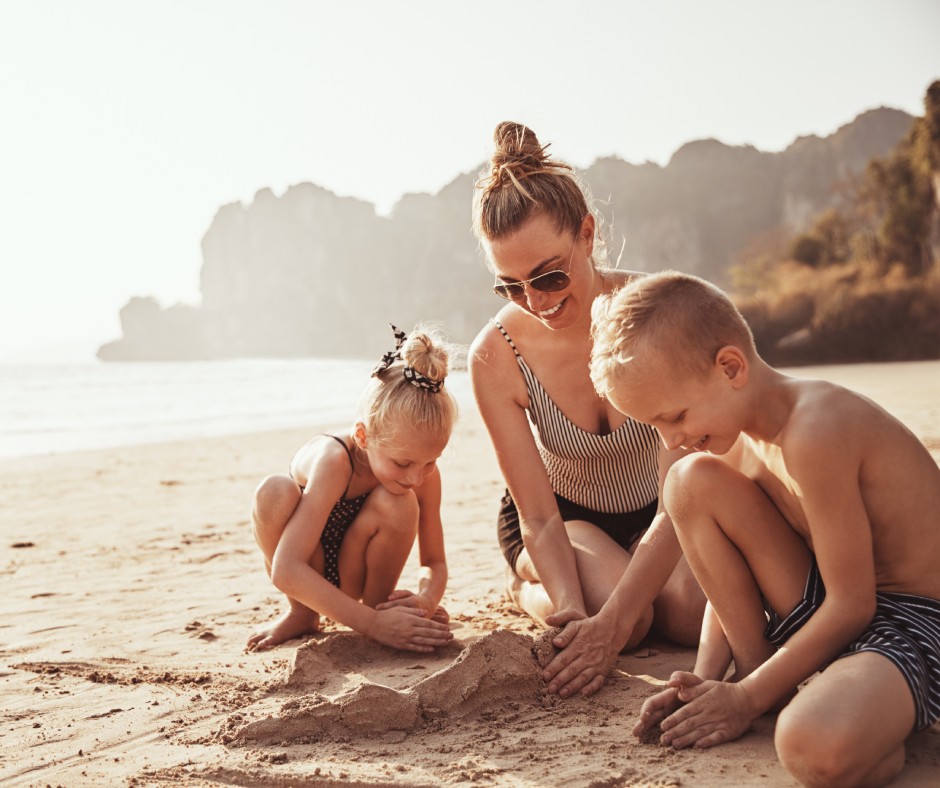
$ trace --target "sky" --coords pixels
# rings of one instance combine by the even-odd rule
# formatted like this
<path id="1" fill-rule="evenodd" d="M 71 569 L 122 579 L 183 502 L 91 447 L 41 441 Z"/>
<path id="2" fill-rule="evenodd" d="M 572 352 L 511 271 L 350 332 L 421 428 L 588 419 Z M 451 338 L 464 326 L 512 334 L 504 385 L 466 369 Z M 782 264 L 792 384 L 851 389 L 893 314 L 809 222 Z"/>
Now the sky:
<path id="1" fill-rule="evenodd" d="M 556 155 L 583 169 L 601 155 L 664 165 L 684 142 L 705 138 L 781 151 L 802 134 L 830 134 L 868 108 L 887 106 L 922 115 L 925 88 L 940 75 L 940 3 L 935 0 L 709 0 L 563 0 L 20 0 L 0 0 L 0 362 L 90 360 L 100 344 L 120 337 L 119 309 L 133 296 L 155 296 L 162 305 L 199 304 L 200 241 L 221 205 L 250 201 L 261 188 L 280 195 L 292 184 L 311 181 L 336 193 L 369 200 L 383 214 L 406 192 L 435 193 L 461 173 L 478 171 L 491 152 L 492 130 L 506 118 L 529 124 Z"/>

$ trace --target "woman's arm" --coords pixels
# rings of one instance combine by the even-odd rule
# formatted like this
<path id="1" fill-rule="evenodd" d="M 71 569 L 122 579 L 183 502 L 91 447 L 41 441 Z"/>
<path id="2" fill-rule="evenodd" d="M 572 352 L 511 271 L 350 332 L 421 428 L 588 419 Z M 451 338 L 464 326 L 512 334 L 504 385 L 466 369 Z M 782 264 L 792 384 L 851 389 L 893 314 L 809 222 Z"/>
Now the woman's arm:
<path id="1" fill-rule="evenodd" d="M 585 608 L 573 550 L 526 416 L 527 393 L 513 353 L 492 326 L 487 326 L 471 347 L 469 369 L 474 396 L 490 437 L 500 469 L 519 512 L 522 538 L 543 585 L 556 610 L 573 609 L 585 613 Z"/>

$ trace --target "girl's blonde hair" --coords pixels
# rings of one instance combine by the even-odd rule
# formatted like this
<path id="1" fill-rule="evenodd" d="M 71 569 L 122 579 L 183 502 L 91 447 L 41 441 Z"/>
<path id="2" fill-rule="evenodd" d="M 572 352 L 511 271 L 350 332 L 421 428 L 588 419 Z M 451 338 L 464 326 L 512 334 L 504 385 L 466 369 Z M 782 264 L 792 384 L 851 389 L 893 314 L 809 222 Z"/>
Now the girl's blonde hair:
<path id="1" fill-rule="evenodd" d="M 457 417 L 457 403 L 443 385 L 447 374 L 450 353 L 447 345 L 438 334 L 428 327 L 419 325 L 404 340 L 391 362 L 377 367 L 359 402 L 358 417 L 363 423 L 371 439 L 382 443 L 403 429 L 420 432 L 425 435 L 449 439 Z"/>
<path id="2" fill-rule="evenodd" d="M 473 231 L 479 241 L 500 239 L 515 232 L 532 216 L 541 213 L 551 217 L 558 231 L 575 235 L 585 216 L 591 212 L 595 219 L 595 239 L 593 257 L 603 265 L 607 264 L 606 247 L 601 236 L 602 217 L 593 209 L 590 191 L 571 166 L 547 155 L 548 144 L 540 144 L 534 132 L 525 125 L 504 120 L 494 130 L 495 147 L 488 170 L 484 170 L 477 181 L 473 204 Z"/>

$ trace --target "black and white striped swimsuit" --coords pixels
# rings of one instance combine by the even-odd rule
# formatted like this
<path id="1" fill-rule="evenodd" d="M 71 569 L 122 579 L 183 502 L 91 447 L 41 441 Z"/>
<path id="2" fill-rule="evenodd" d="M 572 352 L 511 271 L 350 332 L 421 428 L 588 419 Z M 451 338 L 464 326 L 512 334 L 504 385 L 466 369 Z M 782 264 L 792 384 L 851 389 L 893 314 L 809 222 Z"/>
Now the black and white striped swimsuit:
<path id="1" fill-rule="evenodd" d="M 645 507 L 658 498 L 658 470 L 660 442 L 654 428 L 628 418 L 616 431 L 603 435 L 584 431 L 572 422 L 555 404 L 526 364 L 511 338 L 500 323 L 493 321 L 513 350 L 525 381 L 529 399 L 527 414 L 537 446 L 554 492 L 583 507 L 606 513 L 631 512 Z"/>
<path id="2" fill-rule="evenodd" d="M 563 520 L 585 520 L 598 526 L 624 548 L 629 548 L 651 521 L 657 509 L 660 441 L 654 428 L 628 418 L 617 430 L 605 435 L 588 432 L 575 425 L 555 404 L 525 362 L 508 333 L 499 322 L 493 321 L 513 350 L 526 385 L 529 399 L 527 415 L 536 445 L 545 468 Z M 504 555 L 512 569 L 523 547 L 518 512 L 508 490 L 502 500 L 498 523 L 499 537 Z"/>

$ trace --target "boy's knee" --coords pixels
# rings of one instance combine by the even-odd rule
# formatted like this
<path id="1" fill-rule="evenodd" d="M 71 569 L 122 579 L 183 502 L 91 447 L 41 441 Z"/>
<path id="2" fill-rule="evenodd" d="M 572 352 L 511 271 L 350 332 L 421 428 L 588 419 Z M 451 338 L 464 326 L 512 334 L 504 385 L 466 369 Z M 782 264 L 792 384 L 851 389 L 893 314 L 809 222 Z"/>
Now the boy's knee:
<path id="1" fill-rule="evenodd" d="M 674 521 L 681 519 L 684 513 L 700 508 L 704 496 L 714 494 L 719 475 L 727 471 L 728 466 L 718 458 L 702 453 L 695 453 L 686 456 L 677 461 L 670 467 L 665 480 L 663 492 L 664 506 Z"/>
<path id="2" fill-rule="evenodd" d="M 859 767 L 867 768 L 858 763 L 858 741 L 852 730 L 844 725 L 834 724 L 832 720 L 825 721 L 787 707 L 779 715 L 774 737 L 774 743 L 779 759 L 789 773 L 802 784 L 810 786 L 854 786 L 866 775 L 858 773 Z"/>

